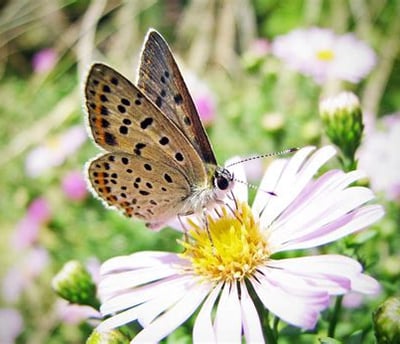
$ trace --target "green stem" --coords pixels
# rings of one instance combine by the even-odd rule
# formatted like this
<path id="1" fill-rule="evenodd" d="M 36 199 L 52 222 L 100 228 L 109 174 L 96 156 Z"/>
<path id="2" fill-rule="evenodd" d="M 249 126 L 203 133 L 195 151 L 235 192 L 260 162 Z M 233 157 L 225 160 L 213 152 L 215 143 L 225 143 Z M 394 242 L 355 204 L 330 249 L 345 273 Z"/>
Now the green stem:
<path id="1" fill-rule="evenodd" d="M 265 337 L 266 342 L 269 344 L 277 344 L 277 339 L 276 335 L 270 325 L 270 324 L 269 311 L 265 312 L 265 316 L 263 318 L 263 325 Z"/>
<path id="2" fill-rule="evenodd" d="M 342 302 L 343 298 L 342 296 L 338 296 L 335 301 L 335 303 L 334 308 L 332 313 L 328 330 L 328 337 L 334 338 L 335 334 L 336 326 L 338 322 L 339 319 L 342 306 Z"/>

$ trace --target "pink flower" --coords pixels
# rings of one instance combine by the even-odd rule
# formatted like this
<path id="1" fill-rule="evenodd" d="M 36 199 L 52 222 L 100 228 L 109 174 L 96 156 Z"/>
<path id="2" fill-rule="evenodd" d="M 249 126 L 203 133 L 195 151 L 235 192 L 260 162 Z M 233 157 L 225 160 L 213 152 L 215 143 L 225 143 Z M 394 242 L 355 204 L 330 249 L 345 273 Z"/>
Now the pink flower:
<path id="1" fill-rule="evenodd" d="M 201 119 L 205 126 L 206 125 L 212 123 L 214 120 L 216 112 L 215 106 L 215 102 L 210 95 L 204 94 L 199 94 L 194 100 Z"/>
<path id="2" fill-rule="evenodd" d="M 36 277 L 40 275 L 47 266 L 49 262 L 48 252 L 42 248 L 31 248 L 23 253 L 19 260 L 7 271 L 2 282 L 2 293 L 3 299 L 9 302 L 16 302 L 20 297 L 23 291 L 31 286 Z"/>
<path id="3" fill-rule="evenodd" d="M 55 66 L 57 58 L 57 55 L 54 49 L 48 48 L 41 50 L 34 55 L 32 59 L 32 66 L 33 70 L 37 73 L 43 73 L 49 71 Z"/>
<path id="4" fill-rule="evenodd" d="M 86 321 L 92 318 L 100 318 L 100 313 L 93 308 L 89 306 L 78 305 L 76 304 L 72 304 L 63 299 L 59 299 L 56 304 L 56 310 L 59 317 L 61 321 L 70 324 L 78 324 Z"/>
<path id="5" fill-rule="evenodd" d="M 43 144 L 38 146 L 29 152 L 25 162 L 26 174 L 31 177 L 36 177 L 42 174 L 52 168 L 61 165 L 70 155 L 74 154 L 77 150 L 87 139 L 87 134 L 85 128 L 82 126 L 78 125 L 70 128 L 61 134 L 57 136 L 47 139 Z"/>
<path id="6" fill-rule="evenodd" d="M 0 308 L 0 343 L 5 344 L 12 344 L 16 342 L 16 339 L 23 330 L 23 320 L 21 314 L 16 310 L 12 308 Z"/>
<path id="7" fill-rule="evenodd" d="M 40 229 L 45 223 L 49 221 L 51 216 L 51 212 L 50 207 L 46 199 L 42 197 L 38 197 L 29 205 L 26 214 L 18 223 L 11 239 L 13 247 L 18 250 L 23 249 L 35 243 L 38 237 Z"/>
<path id="8" fill-rule="evenodd" d="M 34 199 L 30 204 L 27 211 L 27 217 L 39 223 L 39 224 L 43 224 L 49 221 L 51 217 L 51 213 L 50 206 L 48 202 L 45 198 L 41 197 L 37 197 L 39 198 Z"/>
<path id="9" fill-rule="evenodd" d="M 67 174 L 64 178 L 62 182 L 62 188 L 65 195 L 70 199 L 74 201 L 80 201 L 86 198 L 88 193 L 85 180 L 81 172 L 76 171 L 72 171 Z"/>
<path id="10" fill-rule="evenodd" d="M 249 50 L 249 54 L 251 54 L 256 57 L 263 57 L 270 53 L 271 47 L 271 43 L 267 40 L 262 38 L 258 38 L 251 43 Z"/>
<path id="11" fill-rule="evenodd" d="M 376 63 L 376 56 L 373 50 L 365 43 L 357 39 L 353 34 L 337 35 L 328 29 L 318 28 L 298 29 L 284 35 L 278 36 L 273 43 L 272 48 L 272 53 L 277 57 L 284 61 L 290 68 L 297 70 L 302 73 L 313 77 L 317 83 L 323 83 L 331 79 L 336 79 L 348 81 L 354 83 L 360 82 L 372 69 Z"/>
<path id="12" fill-rule="evenodd" d="M 307 329 L 314 329 L 320 312 L 328 307 L 331 296 L 345 294 L 351 291 L 367 294 L 377 294 L 380 285 L 372 278 L 363 274 L 361 265 L 353 259 L 339 255 L 319 255 L 290 258 L 280 258 L 273 255 L 279 252 L 311 248 L 326 244 L 367 227 L 383 216 L 383 208 L 378 205 L 366 205 L 375 195 L 366 187 L 349 186 L 364 175 L 359 171 L 345 173 L 340 170 L 331 170 L 314 180 L 313 176 L 336 152 L 330 145 L 315 152 L 313 147 L 307 147 L 300 150 L 289 159 L 274 160 L 265 174 L 251 210 L 247 203 L 247 187 L 238 183 L 233 190 L 234 198 L 226 198 L 226 204 L 217 211 L 207 213 L 207 224 L 203 223 L 203 215 L 183 219 L 190 238 L 182 243 L 185 252 L 181 254 L 150 251 L 112 258 L 104 263 L 101 270 L 102 279 L 99 285 L 99 292 L 102 300 L 101 313 L 111 316 L 99 325 L 98 331 L 108 330 L 136 320 L 143 328 L 131 342 L 157 342 L 167 336 L 199 309 L 193 330 L 193 342 L 231 342 L 240 343 L 243 339 L 247 342 L 264 342 L 262 325 L 255 307 L 253 297 L 248 290 L 249 283 L 265 308 L 291 325 Z M 242 181 L 245 175 L 239 165 L 235 165 L 235 177 Z M 272 196 L 261 190 L 273 191 L 278 196 Z"/>
<path id="13" fill-rule="evenodd" d="M 203 81 L 198 78 L 194 73 L 186 72 L 184 78 L 191 95 L 203 124 L 207 125 L 211 124 L 214 120 L 216 115 L 216 101 L 214 93 L 210 89 L 208 85 Z"/>

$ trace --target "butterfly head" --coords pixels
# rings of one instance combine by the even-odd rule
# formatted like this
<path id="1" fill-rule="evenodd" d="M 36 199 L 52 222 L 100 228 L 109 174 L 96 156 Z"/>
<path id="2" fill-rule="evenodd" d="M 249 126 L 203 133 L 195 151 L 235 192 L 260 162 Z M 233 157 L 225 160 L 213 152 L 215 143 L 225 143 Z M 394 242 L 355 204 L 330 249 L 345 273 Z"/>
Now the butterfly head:
<path id="1" fill-rule="evenodd" d="M 234 176 L 228 169 L 220 167 L 217 167 L 214 172 L 213 181 L 214 186 L 214 190 L 217 196 L 217 199 L 223 199 L 223 198 L 232 188 L 234 184 Z"/>

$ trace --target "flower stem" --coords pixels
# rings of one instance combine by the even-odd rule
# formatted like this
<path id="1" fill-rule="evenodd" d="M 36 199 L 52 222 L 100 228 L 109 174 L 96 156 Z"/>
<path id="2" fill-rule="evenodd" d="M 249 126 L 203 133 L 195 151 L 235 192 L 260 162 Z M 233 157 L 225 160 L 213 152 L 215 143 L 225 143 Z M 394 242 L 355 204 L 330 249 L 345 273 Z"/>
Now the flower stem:
<path id="1" fill-rule="evenodd" d="M 334 338 L 336 327 L 337 323 L 339 319 L 342 306 L 342 302 L 343 298 L 342 296 L 337 296 L 339 297 L 336 297 L 335 303 L 332 315 L 331 316 L 330 322 L 328 330 L 328 337 Z"/>
<path id="2" fill-rule="evenodd" d="M 271 329 L 270 322 L 270 315 L 268 311 L 266 311 L 264 316 L 263 319 L 263 323 L 265 338 L 267 343 L 270 344 L 277 344 L 277 338 L 276 333 L 272 327 Z"/>

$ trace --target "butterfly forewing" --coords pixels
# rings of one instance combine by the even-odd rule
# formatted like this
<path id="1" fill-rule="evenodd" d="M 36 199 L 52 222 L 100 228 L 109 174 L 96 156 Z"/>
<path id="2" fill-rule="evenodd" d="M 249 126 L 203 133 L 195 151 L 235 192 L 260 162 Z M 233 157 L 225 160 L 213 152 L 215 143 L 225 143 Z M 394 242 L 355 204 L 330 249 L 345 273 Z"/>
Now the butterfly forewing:
<path id="1" fill-rule="evenodd" d="M 132 163 L 136 163 L 134 157 L 140 157 L 144 159 L 154 159 L 155 157 L 166 156 L 165 162 L 172 168 L 180 170 L 186 177 L 189 183 L 202 184 L 207 178 L 204 165 L 196 151 L 187 139 L 171 121 L 161 113 L 157 107 L 143 95 L 142 91 L 113 69 L 103 64 L 94 64 L 90 70 L 85 91 L 86 95 L 90 126 L 95 142 L 108 152 L 116 152 L 121 151 L 133 155 Z"/>
<path id="2" fill-rule="evenodd" d="M 179 212 L 182 201 L 190 192 L 190 185 L 179 171 L 159 160 L 151 159 L 147 159 L 141 156 L 135 156 L 121 152 L 113 152 L 101 156 L 92 161 L 89 166 L 89 177 L 92 183 L 92 186 L 98 195 L 110 206 L 116 207 L 129 217 L 135 217 L 150 222 L 163 222 L 174 216 Z"/>
<path id="3" fill-rule="evenodd" d="M 194 104 L 173 56 L 167 44 L 158 32 L 151 30 L 148 34 L 142 53 L 138 79 L 138 86 L 156 105 L 163 113 L 175 123 L 188 139 L 202 158 L 204 162 L 212 165 L 216 165 L 216 160 L 209 141 Z"/>

